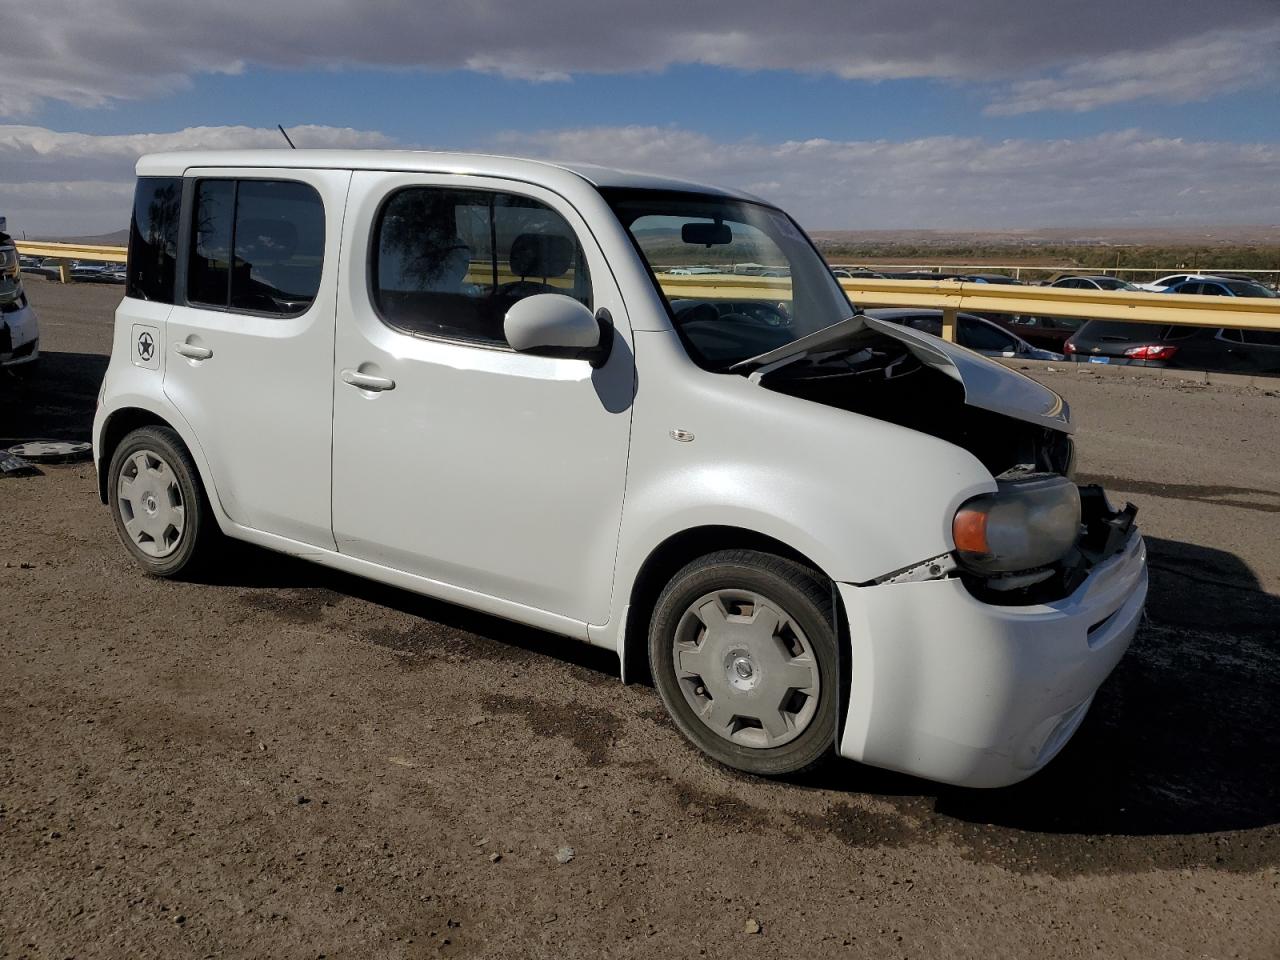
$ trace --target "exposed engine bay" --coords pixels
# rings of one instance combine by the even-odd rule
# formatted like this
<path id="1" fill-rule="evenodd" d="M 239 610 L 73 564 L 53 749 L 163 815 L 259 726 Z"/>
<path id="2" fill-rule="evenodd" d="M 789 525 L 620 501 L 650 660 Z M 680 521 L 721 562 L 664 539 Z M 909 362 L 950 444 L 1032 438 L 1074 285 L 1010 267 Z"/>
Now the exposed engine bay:
<path id="1" fill-rule="evenodd" d="M 790 364 L 759 377 L 761 384 L 769 389 L 890 422 L 951 442 L 971 452 L 996 477 L 1016 470 L 1070 474 L 1073 460 L 1073 442 L 1068 434 L 966 404 L 965 389 L 959 382 L 918 359 L 902 344 L 887 337 L 876 337 L 853 353 L 844 350 L 807 358 L 805 362 Z"/>
<path id="2" fill-rule="evenodd" d="M 966 386 L 935 364 L 925 362 L 910 345 L 874 331 L 864 331 L 854 343 L 829 351 L 812 353 L 797 361 L 762 367 L 751 375 L 765 388 L 892 423 L 948 441 L 970 452 L 987 468 L 1002 488 L 1051 476 L 1070 477 L 1074 466 L 1074 443 L 1067 432 L 986 409 L 967 403 Z M 1080 487 L 1080 530 L 1074 546 L 1058 561 L 1032 569 L 992 573 L 934 559 L 913 569 L 909 578 L 959 576 L 975 597 L 992 604 L 1021 605 L 1050 602 L 1069 596 L 1084 580 L 1094 566 L 1123 549 L 1131 535 L 1136 508 L 1131 505 L 1115 511 L 1099 486 Z M 904 571 L 896 571 L 877 582 L 902 580 Z"/>

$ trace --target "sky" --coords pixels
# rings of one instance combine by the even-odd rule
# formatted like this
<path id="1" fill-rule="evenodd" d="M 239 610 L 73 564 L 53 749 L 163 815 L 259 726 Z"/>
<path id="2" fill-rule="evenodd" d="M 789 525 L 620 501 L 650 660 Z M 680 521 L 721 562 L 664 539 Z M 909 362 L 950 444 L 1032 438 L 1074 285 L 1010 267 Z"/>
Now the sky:
<path id="1" fill-rule="evenodd" d="M 467 150 L 598 163 L 747 189 L 785 207 L 810 229 L 1004 230 L 1061 227 L 1154 227 L 1280 223 L 1280 0 L 1220 0 L 1211 6 L 1179 0 L 1079 0 L 1069 5 L 1031 0 L 788 0 L 649 0 L 645 3 L 553 0 L 528 5 L 485 0 L 209 0 L 199 5 L 160 0 L 0 0 L 0 210 L 14 233 L 35 237 L 101 234 L 127 226 L 134 162 L 145 152 L 192 148 L 284 145 L 275 124 L 284 124 L 298 146 Z"/>

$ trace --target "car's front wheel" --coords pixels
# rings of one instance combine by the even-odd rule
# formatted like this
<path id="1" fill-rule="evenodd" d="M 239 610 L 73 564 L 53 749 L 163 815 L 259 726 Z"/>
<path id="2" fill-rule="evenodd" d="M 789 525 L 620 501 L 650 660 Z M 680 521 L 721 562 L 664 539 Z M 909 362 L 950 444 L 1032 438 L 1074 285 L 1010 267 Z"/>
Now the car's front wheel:
<path id="1" fill-rule="evenodd" d="M 819 762 L 833 746 L 838 700 L 837 652 L 830 586 L 816 571 L 793 560 L 751 550 L 730 550 L 707 555 L 685 566 L 672 579 L 658 599 L 650 625 L 649 650 L 653 677 L 668 711 L 683 734 L 699 748 L 723 764 L 750 773 L 773 776 L 798 772 Z"/>
<path id="2" fill-rule="evenodd" d="M 162 578 L 192 573 L 212 551 L 220 534 L 210 513 L 195 464 L 178 435 L 168 427 L 147 426 L 133 431 L 122 440 L 112 456 L 108 477 L 108 502 L 119 537 L 136 561 L 148 573 Z"/>

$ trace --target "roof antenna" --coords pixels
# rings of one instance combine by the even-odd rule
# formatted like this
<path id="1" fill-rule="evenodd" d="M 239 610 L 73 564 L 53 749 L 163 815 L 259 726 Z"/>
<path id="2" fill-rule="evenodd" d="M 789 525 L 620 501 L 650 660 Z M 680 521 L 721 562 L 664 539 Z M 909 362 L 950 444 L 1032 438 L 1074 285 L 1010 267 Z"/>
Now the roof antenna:
<path id="1" fill-rule="evenodd" d="M 291 149 L 297 149 L 295 145 L 281 124 L 276 124 L 279 130 Z"/>

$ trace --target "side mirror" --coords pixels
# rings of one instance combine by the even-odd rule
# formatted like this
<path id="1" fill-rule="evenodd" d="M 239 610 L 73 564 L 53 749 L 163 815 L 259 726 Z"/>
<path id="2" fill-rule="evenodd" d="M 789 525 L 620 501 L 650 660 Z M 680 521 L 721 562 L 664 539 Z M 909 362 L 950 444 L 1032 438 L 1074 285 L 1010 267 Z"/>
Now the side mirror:
<path id="1" fill-rule="evenodd" d="M 504 322 L 504 333 L 508 343 L 515 351 L 542 356 L 588 360 L 594 368 L 602 366 L 607 359 L 612 345 L 613 326 L 608 311 L 602 309 L 597 315 L 577 300 L 562 294 L 544 293 L 522 298 L 508 310 Z"/>

